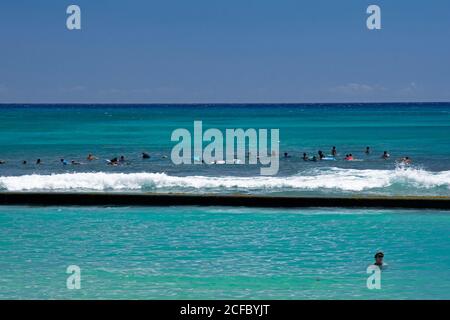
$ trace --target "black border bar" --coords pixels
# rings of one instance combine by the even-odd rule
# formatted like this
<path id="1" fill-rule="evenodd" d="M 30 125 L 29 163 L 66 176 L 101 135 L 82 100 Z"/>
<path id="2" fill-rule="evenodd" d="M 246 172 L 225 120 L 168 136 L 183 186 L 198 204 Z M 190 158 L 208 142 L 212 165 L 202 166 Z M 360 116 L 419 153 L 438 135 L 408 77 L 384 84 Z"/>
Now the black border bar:
<path id="1" fill-rule="evenodd" d="M 57 315 L 59 319 L 67 314 L 71 318 L 86 318 L 87 310 L 101 313 L 102 318 L 110 314 L 119 317 L 128 318 L 139 313 L 148 319 L 231 319 L 298 319 L 307 318 L 306 314 L 312 315 L 316 318 L 326 317 L 335 318 L 379 318 L 379 313 L 388 313 L 394 308 L 401 312 L 403 316 L 417 316 L 421 314 L 428 316 L 433 312 L 446 311 L 450 305 L 448 300 L 438 301 L 434 300 L 418 301 L 379 300 L 375 301 L 359 300 L 322 301 L 276 300 L 234 300 L 230 301 L 220 300 L 174 300 L 170 301 L 164 300 L 142 301 L 116 301 L 69 301 L 4 301 L 0 302 L 3 311 L 7 309 L 17 316 L 22 314 L 28 316 L 30 312 L 45 313 L 45 315 Z M 254 313 L 248 314 L 238 307 L 233 308 L 240 313 L 225 313 L 228 306 L 252 305 L 268 305 L 267 312 L 260 316 Z M 182 314 L 181 309 L 188 306 L 194 307 L 214 307 L 215 311 L 213 315 L 209 317 L 206 315 Z"/>

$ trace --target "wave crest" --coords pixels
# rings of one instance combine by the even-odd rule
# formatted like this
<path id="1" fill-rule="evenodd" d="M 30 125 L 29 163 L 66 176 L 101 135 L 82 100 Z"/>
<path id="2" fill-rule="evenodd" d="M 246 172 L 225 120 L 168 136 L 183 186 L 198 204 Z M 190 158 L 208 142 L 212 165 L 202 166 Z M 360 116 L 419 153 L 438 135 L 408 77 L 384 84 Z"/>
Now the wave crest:
<path id="1" fill-rule="evenodd" d="M 393 188 L 408 190 L 444 188 L 447 192 L 450 188 L 450 171 L 432 172 L 420 169 L 406 168 L 398 168 L 394 170 L 365 170 L 334 168 L 327 168 L 285 177 L 265 177 L 261 176 L 245 177 L 224 176 L 220 177 L 196 176 L 171 176 L 164 173 L 107 173 L 103 172 L 42 175 L 35 174 L 31 175 L 0 177 L 0 189 L 10 191 L 149 191 L 165 191 L 180 192 L 187 191 L 222 192 L 237 191 L 250 192 L 334 190 L 352 192 L 376 190 L 383 190 Z"/>

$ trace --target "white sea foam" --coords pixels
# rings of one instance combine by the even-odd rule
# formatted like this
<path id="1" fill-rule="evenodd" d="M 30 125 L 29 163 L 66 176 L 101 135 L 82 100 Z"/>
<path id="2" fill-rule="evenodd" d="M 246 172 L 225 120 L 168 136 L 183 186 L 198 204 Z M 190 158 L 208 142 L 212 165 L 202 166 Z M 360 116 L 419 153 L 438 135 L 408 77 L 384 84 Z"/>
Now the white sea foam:
<path id="1" fill-rule="evenodd" d="M 247 191 L 266 192 L 275 191 L 330 190 L 356 192 L 360 191 L 381 190 L 396 186 L 404 190 L 420 190 L 438 188 L 450 193 L 450 171 L 432 172 L 420 169 L 406 168 L 399 168 L 392 170 L 365 170 L 334 168 L 319 169 L 305 173 L 284 177 L 264 177 L 260 176 L 244 177 L 224 176 L 220 177 L 198 176 L 171 176 L 164 173 L 106 173 L 102 172 L 88 173 L 73 173 L 46 175 L 40 175 L 6 176 L 0 177 L 0 190 L 15 191 L 132 191 L 144 190 L 148 191 L 159 190 L 179 192 L 192 190 L 205 191 Z"/>

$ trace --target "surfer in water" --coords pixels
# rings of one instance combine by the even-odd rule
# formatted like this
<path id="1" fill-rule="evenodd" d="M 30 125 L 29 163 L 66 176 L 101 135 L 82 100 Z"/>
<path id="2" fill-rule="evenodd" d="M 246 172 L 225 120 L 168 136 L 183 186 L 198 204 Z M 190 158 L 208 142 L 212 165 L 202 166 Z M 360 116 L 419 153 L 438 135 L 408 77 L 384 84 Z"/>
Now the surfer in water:
<path id="1" fill-rule="evenodd" d="M 41 164 L 41 159 L 40 158 L 36 160 L 36 164 L 39 165 Z"/>
<path id="2" fill-rule="evenodd" d="M 404 157 L 400 159 L 400 162 L 403 164 L 409 165 L 412 161 L 409 157 Z"/>
<path id="3" fill-rule="evenodd" d="M 319 159 L 321 160 L 325 157 L 324 153 L 320 150 L 318 151 Z"/>
<path id="4" fill-rule="evenodd" d="M 142 159 L 150 159 L 150 155 L 146 152 L 142 152 Z"/>
<path id="5" fill-rule="evenodd" d="M 348 161 L 353 161 L 354 159 L 353 155 L 352 154 L 348 154 L 347 156 L 346 154 L 345 160 Z"/>
<path id="6" fill-rule="evenodd" d="M 387 160 L 390 156 L 390 154 L 386 151 L 385 150 L 382 156 L 382 159 Z"/>
<path id="7" fill-rule="evenodd" d="M 303 157 L 301 158 L 305 161 L 308 161 L 309 159 L 308 155 L 305 153 L 303 153 Z"/>
<path id="8" fill-rule="evenodd" d="M 333 146 L 331 151 L 331 155 L 334 157 L 338 156 L 337 155 L 337 151 L 335 146 Z"/>
<path id="9" fill-rule="evenodd" d="M 370 148 L 371 147 L 367 146 L 365 152 L 366 155 L 369 155 L 370 153 Z"/>
<path id="10" fill-rule="evenodd" d="M 109 163 L 107 164 L 112 165 L 117 165 L 118 163 L 118 159 L 119 158 L 115 157 L 107 162 Z"/>
<path id="11" fill-rule="evenodd" d="M 384 257 L 384 253 L 380 251 L 376 253 L 374 257 L 375 259 L 375 263 L 373 264 L 377 266 L 382 270 L 386 268 L 387 268 L 387 264 L 383 262 Z"/>
<path id="12" fill-rule="evenodd" d="M 60 161 L 63 165 L 67 165 L 68 164 L 66 160 L 64 159 L 60 159 Z"/>
<path id="13" fill-rule="evenodd" d="M 91 154 L 90 153 L 87 157 L 87 160 L 90 161 L 97 160 L 98 158 L 94 156 Z"/>

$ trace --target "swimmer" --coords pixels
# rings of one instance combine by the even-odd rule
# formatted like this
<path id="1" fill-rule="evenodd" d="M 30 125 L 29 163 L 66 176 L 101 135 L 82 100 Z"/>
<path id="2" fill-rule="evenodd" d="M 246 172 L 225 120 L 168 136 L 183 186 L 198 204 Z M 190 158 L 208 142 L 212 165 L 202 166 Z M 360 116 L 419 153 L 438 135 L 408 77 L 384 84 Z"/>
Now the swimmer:
<path id="1" fill-rule="evenodd" d="M 366 155 L 369 155 L 370 153 L 370 148 L 371 147 L 367 146 L 365 152 Z"/>
<path id="2" fill-rule="evenodd" d="M 303 153 L 303 157 L 301 158 L 305 161 L 308 161 L 309 159 L 308 155 L 305 153 Z"/>
<path id="3" fill-rule="evenodd" d="M 334 146 L 333 145 L 331 152 L 332 156 L 335 157 L 336 157 L 337 153 L 336 147 Z"/>
<path id="4" fill-rule="evenodd" d="M 321 160 L 325 157 L 324 153 L 320 150 L 318 151 L 319 159 Z"/>
<path id="5" fill-rule="evenodd" d="M 87 160 L 90 161 L 97 160 L 98 158 L 94 156 L 91 154 L 90 153 L 87 157 Z"/>
<path id="6" fill-rule="evenodd" d="M 390 154 L 386 151 L 385 150 L 382 156 L 382 159 L 387 160 L 390 156 Z"/>
<path id="7" fill-rule="evenodd" d="M 381 270 L 387 268 L 387 264 L 383 262 L 384 257 L 384 253 L 380 251 L 376 253 L 374 257 L 375 258 L 375 262 L 374 265 L 378 266 Z"/>
<path id="8" fill-rule="evenodd" d="M 39 165 L 41 164 L 41 159 L 40 158 L 36 160 L 36 164 Z"/>
<path id="9" fill-rule="evenodd" d="M 127 161 L 125 161 L 125 157 L 122 155 L 121 157 L 120 155 L 119 162 L 119 163 L 123 164 Z"/>
<path id="10" fill-rule="evenodd" d="M 24 159 L 22 162 L 23 165 L 26 165 L 27 163 L 26 159 L 25 161 Z"/>
<path id="11" fill-rule="evenodd" d="M 116 165 L 118 164 L 118 160 L 117 157 L 114 158 L 108 161 L 108 164 L 112 165 Z"/>
<path id="12" fill-rule="evenodd" d="M 67 165 L 68 164 L 66 160 L 64 159 L 60 159 L 60 161 L 63 165 Z"/>
<path id="13" fill-rule="evenodd" d="M 413 161 L 408 157 L 404 157 L 400 159 L 400 162 L 403 164 L 407 164 L 407 165 L 411 163 Z"/>
<path id="14" fill-rule="evenodd" d="M 142 159 L 150 159 L 150 155 L 146 152 L 142 152 Z"/>
<path id="15" fill-rule="evenodd" d="M 345 159 L 345 160 L 349 161 L 353 161 L 354 159 L 353 155 L 352 154 L 348 154 Z"/>
<path id="16" fill-rule="evenodd" d="M 71 163 L 73 165 L 81 165 L 81 163 L 74 160 L 72 160 Z"/>
<path id="17" fill-rule="evenodd" d="M 284 152 L 284 158 L 290 158 L 290 157 L 287 152 Z"/>

